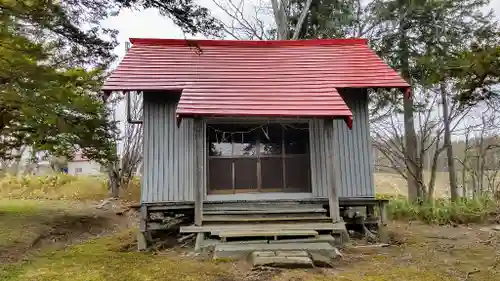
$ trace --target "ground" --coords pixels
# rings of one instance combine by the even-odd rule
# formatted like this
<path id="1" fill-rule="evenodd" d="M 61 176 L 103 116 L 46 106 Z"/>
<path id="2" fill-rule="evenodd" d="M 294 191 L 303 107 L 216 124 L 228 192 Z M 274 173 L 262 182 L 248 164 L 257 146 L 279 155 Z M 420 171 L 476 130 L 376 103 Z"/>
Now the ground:
<path id="1" fill-rule="evenodd" d="M 313 280 L 366 281 L 398 280 L 413 281 L 439 281 L 444 280 L 477 281 L 500 280 L 500 232 L 493 230 L 491 226 L 472 225 L 468 227 L 429 226 L 419 223 L 394 222 L 389 225 L 393 245 L 383 248 L 369 248 L 352 245 L 342 249 L 343 256 L 332 269 L 294 270 L 269 269 L 253 271 L 245 263 L 222 262 L 216 263 L 193 256 L 185 249 L 173 249 L 150 253 L 135 252 L 134 228 L 129 228 L 134 219 L 114 208 L 100 209 L 93 202 L 13 200 L 0 199 L 0 280 L 11 281 L 25 280 L 42 281 L 67 280 L 76 281 L 153 280 L 262 281 L 266 280 L 287 281 Z"/>

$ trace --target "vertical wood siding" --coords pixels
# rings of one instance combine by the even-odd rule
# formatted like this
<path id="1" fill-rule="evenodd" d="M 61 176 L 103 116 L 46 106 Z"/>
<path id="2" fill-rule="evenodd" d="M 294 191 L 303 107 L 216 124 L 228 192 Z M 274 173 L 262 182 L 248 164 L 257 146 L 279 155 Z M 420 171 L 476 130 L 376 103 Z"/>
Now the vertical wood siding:
<path id="1" fill-rule="evenodd" d="M 180 128 L 177 127 L 175 114 L 176 102 L 159 99 L 145 93 L 144 98 L 144 168 L 141 199 L 144 203 L 194 201 L 195 169 L 194 155 L 195 151 L 194 128 L 193 119 L 183 119 Z M 366 93 L 352 92 L 343 97 L 353 113 L 353 129 L 349 130 L 343 120 L 334 120 L 334 160 L 340 165 L 341 189 L 338 193 L 339 197 L 370 197 L 375 195 L 374 191 L 368 118 L 368 102 Z M 328 176 L 326 166 L 326 139 L 322 120 L 310 120 L 311 158 L 311 176 L 313 197 L 322 198 L 327 198 Z M 207 170 L 205 169 L 203 176 L 203 187 L 206 200 L 206 188 Z M 207 160 L 205 156 L 204 167 L 207 167 Z M 205 139 L 205 150 L 207 150 Z"/>
<path id="2" fill-rule="evenodd" d="M 195 151 L 194 124 L 192 119 L 183 119 L 179 128 L 177 126 L 175 113 L 176 105 L 175 101 L 162 100 L 147 94 L 144 97 L 144 167 L 141 197 L 141 202 L 169 202 L 194 201 L 195 169 Z"/>
<path id="3" fill-rule="evenodd" d="M 368 98 L 366 92 L 350 92 L 343 96 L 345 101 L 353 113 L 353 127 L 350 131 L 343 120 L 334 120 L 334 131 L 334 160 L 336 164 L 340 166 L 341 187 L 338 193 L 338 197 L 371 197 L 375 194 L 374 190 L 372 164 L 371 147 L 371 143 L 369 134 L 368 111 Z M 326 164 L 327 140 L 324 133 L 323 120 L 312 120 L 310 134 L 311 144 L 311 162 L 313 197 L 327 197 L 328 179 L 328 172 Z"/>

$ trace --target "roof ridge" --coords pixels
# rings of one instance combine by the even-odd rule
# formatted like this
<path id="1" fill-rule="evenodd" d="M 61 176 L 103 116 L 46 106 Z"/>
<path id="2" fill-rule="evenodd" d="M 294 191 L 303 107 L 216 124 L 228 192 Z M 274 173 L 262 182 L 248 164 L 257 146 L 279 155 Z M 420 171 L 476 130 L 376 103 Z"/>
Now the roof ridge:
<path id="1" fill-rule="evenodd" d="M 186 46 L 191 46 L 195 45 L 202 46 L 214 46 L 237 47 L 299 47 L 316 46 L 339 45 L 357 45 L 362 44 L 367 45 L 368 39 L 356 38 L 323 39 L 293 40 L 218 40 L 196 39 L 171 39 L 149 38 L 130 38 L 131 44 L 150 45 Z"/>

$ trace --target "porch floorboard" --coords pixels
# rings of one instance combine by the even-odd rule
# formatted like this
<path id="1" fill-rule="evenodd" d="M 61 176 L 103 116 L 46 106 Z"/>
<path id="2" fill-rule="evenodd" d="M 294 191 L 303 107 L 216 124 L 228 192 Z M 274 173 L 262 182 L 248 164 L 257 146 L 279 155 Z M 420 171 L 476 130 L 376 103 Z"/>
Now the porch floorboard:
<path id="1" fill-rule="evenodd" d="M 236 231 L 267 231 L 272 229 L 275 230 L 301 230 L 308 229 L 306 230 L 327 231 L 345 231 L 345 225 L 343 222 L 335 223 L 300 223 L 295 222 L 291 223 L 287 223 L 273 224 L 269 223 L 263 224 L 217 224 L 197 226 L 193 225 L 189 226 L 184 226 L 180 228 L 180 233 L 196 233 L 200 232 L 211 233 L 217 234 L 221 232 Z"/>

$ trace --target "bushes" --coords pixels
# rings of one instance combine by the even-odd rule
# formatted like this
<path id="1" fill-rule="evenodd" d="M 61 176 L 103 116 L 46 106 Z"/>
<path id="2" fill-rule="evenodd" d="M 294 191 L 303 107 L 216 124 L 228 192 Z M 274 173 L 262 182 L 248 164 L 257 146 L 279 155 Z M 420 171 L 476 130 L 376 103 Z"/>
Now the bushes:
<path id="1" fill-rule="evenodd" d="M 452 202 L 448 199 L 439 199 L 429 202 L 414 203 L 409 201 L 403 196 L 394 196 L 386 198 L 390 200 L 387 209 L 388 216 L 392 219 L 399 220 L 397 219 L 419 220 L 431 224 L 447 224 L 454 223 L 461 224 L 486 222 L 490 218 L 497 214 L 499 205 L 494 199 L 487 197 L 472 199 L 463 198 L 456 202 Z"/>
<path id="2" fill-rule="evenodd" d="M 100 200 L 109 197 L 109 191 L 106 184 L 106 176 L 99 177 L 91 176 L 75 176 L 64 174 L 54 174 L 43 176 L 25 176 L 21 177 L 7 176 L 0 178 L 0 198 L 19 199 L 39 199 L 62 200 Z M 140 191 L 138 179 L 134 179 L 130 185 L 122 193 L 123 197 L 128 200 L 138 200 Z"/>

